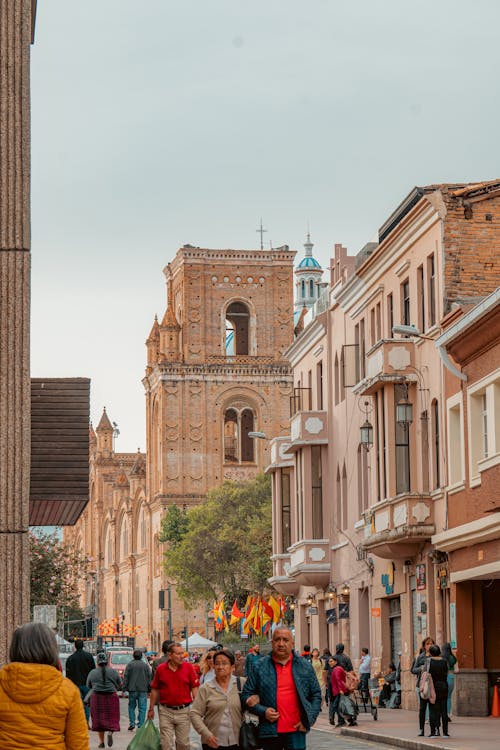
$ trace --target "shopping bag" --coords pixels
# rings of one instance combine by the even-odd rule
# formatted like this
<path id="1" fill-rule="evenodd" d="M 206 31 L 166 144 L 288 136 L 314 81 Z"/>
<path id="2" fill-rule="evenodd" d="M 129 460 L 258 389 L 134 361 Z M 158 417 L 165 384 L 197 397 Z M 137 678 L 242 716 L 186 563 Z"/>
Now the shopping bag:
<path id="1" fill-rule="evenodd" d="M 158 730 L 152 720 L 146 720 L 144 724 L 137 731 L 131 742 L 127 745 L 127 750 L 160 750 L 160 735 Z"/>
<path id="2" fill-rule="evenodd" d="M 339 701 L 337 710 L 338 714 L 348 719 L 355 719 L 357 712 L 357 708 L 353 701 L 346 695 L 341 695 Z"/>

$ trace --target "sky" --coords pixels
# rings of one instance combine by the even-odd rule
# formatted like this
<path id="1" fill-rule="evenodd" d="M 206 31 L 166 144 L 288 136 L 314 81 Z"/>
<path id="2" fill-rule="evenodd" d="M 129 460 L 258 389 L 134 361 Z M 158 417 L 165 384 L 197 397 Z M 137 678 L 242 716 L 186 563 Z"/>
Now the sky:
<path id="1" fill-rule="evenodd" d="M 145 450 L 145 401 L 142 383 L 146 358 L 145 342 L 156 313 L 161 317 L 167 304 L 163 268 L 183 243 L 213 248 L 259 248 L 258 225 L 263 217 L 266 247 L 287 244 L 301 256 L 308 224 L 316 256 L 326 268 L 335 243 L 342 243 L 353 255 L 376 236 L 378 228 L 415 185 L 500 178 L 498 139 L 500 43 L 500 4 L 492 0 L 421 0 L 417 4 L 399 0 L 159 0 L 38 0 L 35 44 L 32 51 L 32 376 L 91 377 L 91 417 L 96 426 L 104 407 L 120 429 L 116 451 Z"/>

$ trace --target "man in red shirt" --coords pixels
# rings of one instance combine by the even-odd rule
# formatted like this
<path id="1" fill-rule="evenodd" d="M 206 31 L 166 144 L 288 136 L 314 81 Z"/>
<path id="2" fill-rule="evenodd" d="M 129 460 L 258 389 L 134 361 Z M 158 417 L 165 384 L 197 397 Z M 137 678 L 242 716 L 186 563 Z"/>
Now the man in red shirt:
<path id="1" fill-rule="evenodd" d="M 184 661 L 184 649 L 177 643 L 172 643 L 168 648 L 168 661 L 160 664 L 157 669 L 151 684 L 151 692 L 148 719 L 154 719 L 154 707 L 158 704 L 161 746 L 162 750 L 171 750 L 175 738 L 176 750 L 189 750 L 190 746 L 189 737 L 190 728 L 189 707 L 198 691 L 199 680 L 191 663 Z"/>

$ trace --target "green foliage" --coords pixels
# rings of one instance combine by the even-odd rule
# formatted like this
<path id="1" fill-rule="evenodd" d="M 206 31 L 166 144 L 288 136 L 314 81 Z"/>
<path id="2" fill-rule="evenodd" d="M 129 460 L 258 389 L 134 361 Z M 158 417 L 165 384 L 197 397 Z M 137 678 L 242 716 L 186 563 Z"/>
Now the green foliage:
<path id="1" fill-rule="evenodd" d="M 188 520 L 187 513 L 184 509 L 182 510 L 175 504 L 169 507 L 161 522 L 159 538 L 160 543 L 168 542 L 172 547 L 180 542 L 188 530 Z"/>
<path id="2" fill-rule="evenodd" d="M 172 544 L 165 554 L 164 565 L 166 573 L 176 584 L 177 593 L 187 606 L 194 605 L 202 601 L 209 601 L 225 595 L 228 608 L 234 599 L 243 597 L 248 593 L 262 593 L 267 587 L 267 579 L 273 573 L 270 558 L 272 547 L 271 484 L 269 476 L 260 474 L 253 480 L 246 482 L 227 481 L 210 491 L 205 501 L 185 514 L 186 528 L 182 535 Z"/>
<path id="3" fill-rule="evenodd" d="M 29 532 L 30 552 L 30 607 L 32 613 L 34 605 L 56 605 L 58 609 L 57 613 L 58 619 L 63 619 L 63 609 L 65 619 L 77 619 L 83 617 L 79 601 L 79 589 L 87 574 L 87 562 L 84 556 L 70 545 L 64 544 L 55 533 L 50 534 Z"/>
<path id="4" fill-rule="evenodd" d="M 239 645 L 241 641 L 240 634 L 230 631 L 226 632 L 223 632 L 220 637 L 220 642 L 225 646 L 230 646 L 228 647 L 234 646 L 237 644 Z"/>

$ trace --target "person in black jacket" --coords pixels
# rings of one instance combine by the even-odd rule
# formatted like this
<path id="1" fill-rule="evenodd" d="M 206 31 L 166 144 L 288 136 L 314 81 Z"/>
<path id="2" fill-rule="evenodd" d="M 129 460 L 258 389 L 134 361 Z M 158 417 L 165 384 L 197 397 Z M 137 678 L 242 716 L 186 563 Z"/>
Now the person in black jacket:
<path id="1" fill-rule="evenodd" d="M 429 650 L 430 652 L 430 662 L 429 671 L 433 680 L 436 697 L 434 704 L 430 702 L 429 709 L 429 716 L 431 731 L 430 737 L 435 737 L 439 736 L 440 721 L 442 722 L 443 734 L 444 737 L 449 737 L 448 730 L 448 713 L 447 709 L 448 687 L 447 681 L 448 667 L 446 660 L 442 658 L 440 648 L 436 645 L 432 645 Z"/>
<path id="2" fill-rule="evenodd" d="M 351 660 L 349 656 L 344 653 L 344 643 L 340 643 L 336 645 L 336 652 L 335 657 L 338 665 L 339 665 L 347 672 L 353 672 L 353 665 Z"/>
<path id="3" fill-rule="evenodd" d="M 83 701 L 89 690 L 87 686 L 87 677 L 91 670 L 95 668 L 95 662 L 93 656 L 83 648 L 84 644 L 82 639 L 76 639 L 74 642 L 75 652 L 68 657 L 66 664 L 66 677 L 70 679 L 79 689 Z M 85 715 L 88 723 L 90 716 L 90 707 L 84 702 Z"/>

